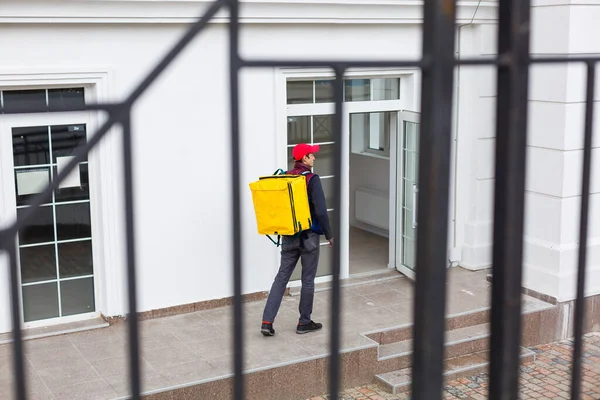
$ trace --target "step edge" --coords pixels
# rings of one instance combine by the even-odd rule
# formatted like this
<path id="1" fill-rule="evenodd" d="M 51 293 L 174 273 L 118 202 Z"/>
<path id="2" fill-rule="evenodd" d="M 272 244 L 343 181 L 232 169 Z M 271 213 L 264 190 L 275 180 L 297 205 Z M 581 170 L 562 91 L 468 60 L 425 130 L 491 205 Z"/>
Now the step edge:
<path id="1" fill-rule="evenodd" d="M 448 315 L 445 318 L 445 320 L 462 317 L 468 315 L 482 313 L 489 311 L 491 311 L 491 307 L 480 308 L 476 309 Z M 408 323 L 376 330 L 368 332 L 365 334 L 384 333 L 391 331 L 409 328 L 413 327 L 415 323 Z M 470 325 L 473 326 L 481 325 L 482 324 Z M 539 310 L 535 310 L 530 312 L 540 311 Z"/>
<path id="2" fill-rule="evenodd" d="M 465 343 L 472 341 L 482 340 L 488 338 L 492 334 L 482 334 L 484 335 L 475 336 L 470 338 L 462 339 L 456 341 L 445 343 L 444 348 Z M 412 354 L 413 353 L 412 349 L 411 351 L 399 353 L 381 357 L 379 357 L 379 350 L 380 346 L 386 346 L 384 345 L 378 345 L 378 361 L 383 361 L 398 357 L 404 357 Z M 395 343 L 400 343 L 404 341 L 395 342 Z M 412 340 L 411 338 L 407 340 Z"/>
<path id="3" fill-rule="evenodd" d="M 484 307 L 475 309 L 452 314 L 445 315 L 445 320 L 462 317 L 473 314 L 483 313 L 489 311 L 491 311 L 491 307 Z M 405 329 L 413 327 L 415 323 L 407 323 L 381 329 L 377 329 L 372 331 L 364 332 L 365 335 L 369 334 L 370 335 L 380 333 L 386 333 L 391 331 Z M 548 303 L 547 304 L 537 309 L 524 311 L 521 311 L 521 315 L 527 315 L 538 312 L 546 311 L 557 307 L 559 306 Z M 473 326 L 481 325 L 482 324 L 470 325 Z M 397 279 L 396 277 L 391 279 Z"/>
<path id="4" fill-rule="evenodd" d="M 466 372 L 489 365 L 489 360 L 484 362 L 480 363 L 450 371 L 445 371 L 443 374 L 444 377 L 448 377 L 459 373 Z M 391 383 L 391 382 L 381 375 L 383 375 L 394 371 L 389 371 L 389 372 L 378 374 L 375 377 L 389 386 L 395 389 L 404 387 L 411 384 L 412 381 L 396 384 Z M 528 351 L 519 354 L 519 359 L 530 357 L 535 357 L 536 353 L 528 348 L 522 348 Z M 412 368 L 410 367 L 395 371 L 406 370 Z M 474 354 L 481 353 L 479 352 L 473 353 Z"/>

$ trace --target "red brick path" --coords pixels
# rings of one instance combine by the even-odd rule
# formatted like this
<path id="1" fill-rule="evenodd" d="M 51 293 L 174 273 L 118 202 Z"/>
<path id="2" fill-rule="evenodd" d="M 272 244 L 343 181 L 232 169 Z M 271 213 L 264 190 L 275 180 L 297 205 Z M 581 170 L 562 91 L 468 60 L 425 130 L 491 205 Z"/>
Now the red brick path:
<path id="1" fill-rule="evenodd" d="M 531 348 L 537 353 L 536 360 L 525 364 L 521 367 L 520 386 L 520 399 L 525 400 L 535 399 L 539 400 L 570 399 L 570 381 L 573 341 L 565 341 L 558 343 Z M 600 399 L 600 333 L 587 334 L 584 342 L 582 392 L 582 400 L 593 400 Z M 461 378 L 447 383 L 444 388 L 444 399 L 463 399 L 484 400 L 488 398 L 488 378 L 486 373 L 465 378 Z M 409 394 L 393 395 L 385 391 L 380 385 L 369 385 L 348 390 L 342 393 L 340 400 L 405 400 L 410 398 Z M 325 400 L 329 397 L 324 395 L 310 400 Z"/>

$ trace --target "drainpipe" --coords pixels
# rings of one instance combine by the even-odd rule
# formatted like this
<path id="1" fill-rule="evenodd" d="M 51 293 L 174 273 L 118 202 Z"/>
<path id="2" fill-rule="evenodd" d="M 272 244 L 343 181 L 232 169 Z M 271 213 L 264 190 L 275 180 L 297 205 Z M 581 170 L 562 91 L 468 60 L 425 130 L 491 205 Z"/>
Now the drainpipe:
<path id="1" fill-rule="evenodd" d="M 453 206 L 453 238 L 452 249 L 456 248 L 457 238 L 456 240 L 457 232 L 457 194 L 458 172 L 458 151 L 459 129 L 459 119 L 460 97 L 460 78 L 461 66 L 459 62 L 457 66 L 457 72 L 456 107 L 454 140 L 455 146 L 454 169 L 454 183 Z M 461 57 L 461 34 L 462 28 L 473 24 L 476 15 L 481 3 L 481 0 L 479 0 L 470 22 L 458 26 L 457 39 L 458 44 L 457 49 L 457 60 L 460 61 Z M 455 261 L 451 259 L 449 264 L 451 264 Z"/>

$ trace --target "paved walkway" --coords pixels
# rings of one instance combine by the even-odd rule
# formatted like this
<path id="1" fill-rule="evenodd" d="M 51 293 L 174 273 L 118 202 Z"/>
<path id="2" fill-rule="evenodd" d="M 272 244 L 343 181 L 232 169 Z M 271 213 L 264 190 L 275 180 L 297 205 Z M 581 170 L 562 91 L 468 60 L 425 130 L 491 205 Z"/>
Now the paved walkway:
<path id="1" fill-rule="evenodd" d="M 532 348 L 537 353 L 536 361 L 524 364 L 521 368 L 520 399 L 526 400 L 533 399 L 539 400 L 570 399 L 571 362 L 573 347 L 572 341 L 564 341 L 559 343 Z M 585 336 L 583 364 L 582 400 L 591 400 L 600 399 L 600 333 L 592 333 Z M 444 389 L 444 399 L 463 399 L 484 400 L 488 398 L 488 377 L 485 373 L 448 382 Z M 410 398 L 409 394 L 392 395 L 377 384 L 346 390 L 340 400 L 405 400 Z M 310 400 L 324 400 L 329 396 L 321 396 Z"/>

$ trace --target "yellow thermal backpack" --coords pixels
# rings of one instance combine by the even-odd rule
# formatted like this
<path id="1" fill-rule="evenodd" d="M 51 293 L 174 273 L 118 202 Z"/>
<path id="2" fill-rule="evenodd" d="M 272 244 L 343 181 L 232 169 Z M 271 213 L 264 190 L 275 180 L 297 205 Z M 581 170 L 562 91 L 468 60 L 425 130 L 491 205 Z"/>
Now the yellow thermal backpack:
<path id="1" fill-rule="evenodd" d="M 280 236 L 292 236 L 310 228 L 312 224 L 308 196 L 306 179 L 305 175 L 286 175 L 283 170 L 279 169 L 273 175 L 259 177 L 259 180 L 249 184 L 252 196 L 258 231 L 262 235 L 266 235 L 276 246 L 280 245 Z M 278 235 L 278 242 L 274 241 L 269 235 Z"/>

